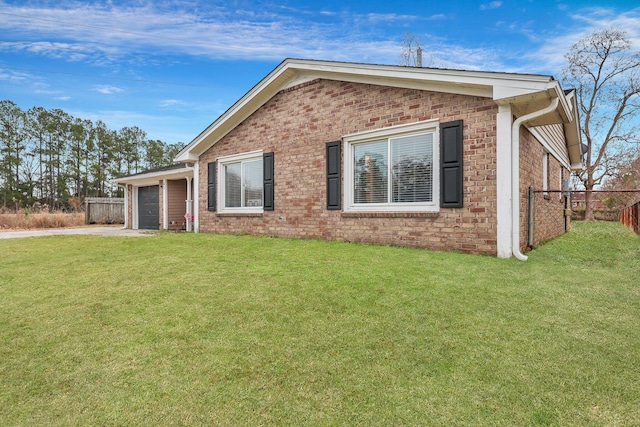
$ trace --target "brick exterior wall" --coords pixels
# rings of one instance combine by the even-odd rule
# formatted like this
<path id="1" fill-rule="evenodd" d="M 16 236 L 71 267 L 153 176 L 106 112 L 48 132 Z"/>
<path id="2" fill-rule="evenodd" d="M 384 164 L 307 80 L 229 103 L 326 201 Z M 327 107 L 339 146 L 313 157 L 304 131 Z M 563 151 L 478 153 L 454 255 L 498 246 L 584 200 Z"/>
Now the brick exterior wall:
<path id="1" fill-rule="evenodd" d="M 133 197 L 132 193 L 133 191 L 133 187 L 131 184 L 127 184 L 127 213 L 126 211 L 127 219 L 127 228 L 131 229 L 133 226 Z"/>
<path id="2" fill-rule="evenodd" d="M 546 151 L 540 142 L 526 128 L 522 126 L 520 142 L 520 234 L 521 250 L 526 250 L 528 239 L 528 192 L 530 185 L 536 190 L 543 190 L 543 158 Z M 534 222 L 533 231 L 533 248 L 543 242 L 565 233 L 564 198 L 561 193 L 551 192 L 546 195 L 542 193 L 535 193 L 533 201 Z M 561 190 L 561 179 L 569 179 L 570 171 L 561 164 L 553 155 L 549 155 L 549 166 L 548 171 L 549 175 L 548 190 Z M 569 216 L 567 225 L 570 226 L 570 218 Z"/>
<path id="3" fill-rule="evenodd" d="M 315 80 L 280 92 L 216 144 L 201 155 L 199 161 L 199 223 L 201 232 L 226 233 L 245 233 L 286 237 L 331 239 L 428 248 L 438 250 L 459 250 L 464 252 L 496 255 L 496 123 L 497 105 L 490 99 L 479 97 L 325 80 Z M 348 213 L 326 210 L 326 182 L 325 143 L 342 139 L 342 135 L 438 118 L 441 123 L 462 119 L 464 123 L 464 208 L 441 208 L 439 213 Z M 222 157 L 256 150 L 275 153 L 275 210 L 257 214 L 220 214 L 207 211 L 207 163 Z"/>

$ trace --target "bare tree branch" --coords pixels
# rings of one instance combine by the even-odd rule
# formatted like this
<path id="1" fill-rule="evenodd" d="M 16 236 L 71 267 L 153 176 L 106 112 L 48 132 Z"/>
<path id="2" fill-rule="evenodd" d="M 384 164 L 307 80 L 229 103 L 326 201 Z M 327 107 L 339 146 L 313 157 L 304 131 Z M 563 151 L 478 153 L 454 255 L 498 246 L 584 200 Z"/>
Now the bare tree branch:
<path id="1" fill-rule="evenodd" d="M 625 31 L 614 28 L 597 30 L 589 36 L 577 42 L 565 56 L 567 63 L 563 71 L 563 79 L 566 85 L 576 88 L 582 123 L 581 132 L 587 148 L 585 163 L 585 169 L 577 174 L 586 190 L 591 190 L 609 177 L 615 176 L 628 159 L 629 146 L 638 140 L 638 122 L 637 117 L 640 110 L 640 53 L 631 52 L 631 43 Z M 587 197 L 586 204 L 586 219 L 592 219 L 592 208 Z"/>

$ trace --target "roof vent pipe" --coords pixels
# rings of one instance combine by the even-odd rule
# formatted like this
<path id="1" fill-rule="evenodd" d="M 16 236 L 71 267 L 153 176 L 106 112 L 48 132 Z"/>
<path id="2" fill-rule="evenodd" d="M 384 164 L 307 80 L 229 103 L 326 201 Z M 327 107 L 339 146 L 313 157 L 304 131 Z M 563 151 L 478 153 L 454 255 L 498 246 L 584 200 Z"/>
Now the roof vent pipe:
<path id="1" fill-rule="evenodd" d="M 418 47 L 416 53 L 416 66 L 420 68 L 422 68 L 422 48 L 420 47 Z"/>

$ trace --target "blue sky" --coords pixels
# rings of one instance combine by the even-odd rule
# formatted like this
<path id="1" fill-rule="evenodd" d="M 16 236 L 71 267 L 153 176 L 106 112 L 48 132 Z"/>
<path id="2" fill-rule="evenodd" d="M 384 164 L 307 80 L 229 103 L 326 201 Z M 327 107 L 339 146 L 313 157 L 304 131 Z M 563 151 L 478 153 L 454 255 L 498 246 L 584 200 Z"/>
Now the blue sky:
<path id="1" fill-rule="evenodd" d="M 424 65 L 446 68 L 550 74 L 559 77 L 565 54 L 573 43 L 595 29 L 614 25 L 627 30 L 636 50 L 640 49 L 640 4 L 636 1 L 519 0 L 515 1 L 339 1 L 327 0 L 294 1 L 114 0 L 108 1 L 28 0 L 16 1 L 0 0 L 0 99 L 10 99 L 26 110 L 31 107 L 60 108 L 77 117 L 103 121 L 112 129 L 135 125 L 145 130 L 150 138 L 172 143 L 189 142 L 286 57 L 390 64 L 399 64 L 403 34 L 409 32 L 420 38 L 424 47 Z"/>

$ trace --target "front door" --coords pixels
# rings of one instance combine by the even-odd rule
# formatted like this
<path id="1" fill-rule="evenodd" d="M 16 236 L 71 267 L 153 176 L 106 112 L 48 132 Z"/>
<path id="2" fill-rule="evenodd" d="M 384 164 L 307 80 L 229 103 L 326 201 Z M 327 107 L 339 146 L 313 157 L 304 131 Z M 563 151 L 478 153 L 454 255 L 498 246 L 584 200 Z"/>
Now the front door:
<path id="1" fill-rule="evenodd" d="M 152 186 L 140 187 L 138 189 L 138 212 L 139 216 L 138 227 L 140 229 L 153 229 L 155 230 L 159 229 L 159 185 Z"/>

